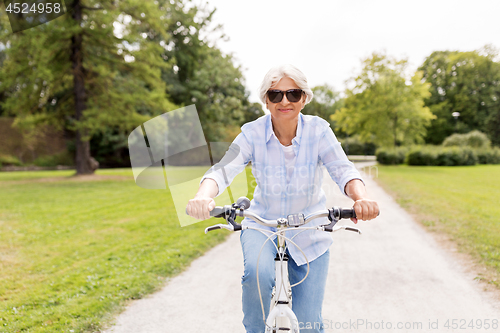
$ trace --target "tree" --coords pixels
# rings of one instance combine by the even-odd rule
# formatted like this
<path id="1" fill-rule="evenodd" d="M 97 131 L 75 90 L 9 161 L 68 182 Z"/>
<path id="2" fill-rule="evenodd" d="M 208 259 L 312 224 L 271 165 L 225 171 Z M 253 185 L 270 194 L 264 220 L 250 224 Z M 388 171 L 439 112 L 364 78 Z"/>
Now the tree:
<path id="1" fill-rule="evenodd" d="M 162 80 L 166 83 L 170 97 L 174 103 L 180 106 L 195 104 L 197 109 L 207 142 L 230 141 L 239 133 L 239 127 L 244 123 L 255 119 L 264 113 L 259 103 L 250 104 L 240 68 L 235 66 L 231 55 L 224 55 L 209 41 L 214 39 L 219 40 L 224 38 L 221 26 L 211 28 L 211 19 L 215 10 L 204 6 L 193 6 L 192 3 L 178 1 L 173 9 L 169 11 L 168 23 L 164 26 L 169 37 L 167 42 L 158 34 L 153 34 L 153 41 L 162 46 L 161 55 L 162 59 L 172 65 L 162 70 Z M 95 136 L 91 142 L 91 146 L 96 158 L 106 165 L 118 166 L 120 158 L 127 145 L 116 130 L 106 132 Z M 170 7 L 170 2 L 165 0 L 159 0 L 159 7 Z"/>
<path id="2" fill-rule="evenodd" d="M 243 76 L 240 67 L 235 66 L 232 55 L 224 55 L 215 45 L 211 46 L 208 38 L 203 36 L 217 35 L 220 40 L 224 35 L 220 25 L 210 31 L 211 19 L 216 10 L 210 10 L 206 7 L 191 7 L 188 9 L 175 12 L 174 21 L 178 23 L 170 27 L 168 31 L 172 37 L 171 44 L 166 46 L 163 56 L 166 60 L 173 59 L 174 67 L 174 76 L 170 73 L 164 73 L 163 78 L 171 89 L 173 100 L 177 105 L 184 105 L 195 104 L 197 109 L 202 126 L 208 142 L 220 141 L 227 137 L 225 132 L 227 127 L 239 126 L 256 116 L 264 115 L 260 107 L 260 112 L 248 100 L 249 93 L 245 89 Z"/>
<path id="3" fill-rule="evenodd" d="M 335 124 L 330 117 L 332 115 L 338 110 L 343 107 L 344 101 L 341 97 L 339 92 L 335 91 L 334 88 L 326 84 L 325 85 L 317 86 L 312 89 L 314 97 L 310 103 L 306 105 L 302 112 L 305 114 L 318 116 L 329 122 L 331 127 L 335 129 Z"/>
<path id="4" fill-rule="evenodd" d="M 161 79 L 161 69 L 168 70 L 173 65 L 161 58 L 162 46 L 152 41 L 159 37 L 168 42 L 169 36 L 165 31 L 170 11 L 174 10 L 175 3 L 161 7 L 150 1 L 133 0 L 102 2 L 91 0 L 66 1 L 68 13 L 48 23 L 11 35 L 4 28 L 0 37 L 3 44 L 8 46 L 5 50 L 5 59 L 0 70 L 0 90 L 6 97 L 2 104 L 3 111 L 16 116 L 19 123 L 30 124 L 50 124 L 60 129 L 66 129 L 74 134 L 76 152 L 75 161 L 77 174 L 92 174 L 96 167 L 90 155 L 89 139 L 95 134 L 104 132 L 112 126 L 126 132 L 153 116 L 177 108 L 169 99 L 165 83 Z M 3 27 L 7 18 L 3 15 Z"/>
<path id="5" fill-rule="evenodd" d="M 500 94 L 500 64 L 496 59 L 498 55 L 496 50 L 486 45 L 483 49 L 471 52 L 443 51 L 434 52 L 427 58 L 419 69 L 423 72 L 423 77 L 425 81 L 432 84 L 431 95 L 426 100 L 426 104 L 437 117 L 430 125 L 426 141 L 430 143 L 439 144 L 448 136 L 455 132 L 467 133 L 472 130 L 477 130 L 487 133 L 494 144 L 500 145 Z M 460 116 L 456 119 L 451 115 L 455 112 L 459 112 Z"/>
<path id="6" fill-rule="evenodd" d="M 345 106 L 330 117 L 338 127 L 350 135 L 357 133 L 363 142 L 371 142 L 379 146 L 397 146 L 401 144 L 409 144 L 422 141 L 425 134 L 425 128 L 434 117 L 428 108 L 424 106 L 424 98 L 429 96 L 429 84 L 421 82 L 422 72 L 417 72 L 410 78 L 407 72 L 407 60 L 397 60 L 390 58 L 383 54 L 373 53 L 372 56 L 362 60 L 363 66 L 360 74 L 356 77 L 351 79 L 354 88 L 346 90 Z"/>

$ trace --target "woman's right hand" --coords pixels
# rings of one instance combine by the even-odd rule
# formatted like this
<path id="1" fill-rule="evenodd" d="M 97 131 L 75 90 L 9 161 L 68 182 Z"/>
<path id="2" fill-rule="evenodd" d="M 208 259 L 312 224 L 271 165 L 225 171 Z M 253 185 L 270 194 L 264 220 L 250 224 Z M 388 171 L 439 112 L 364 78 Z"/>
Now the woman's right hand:
<path id="1" fill-rule="evenodd" d="M 201 220 L 210 219 L 210 213 L 215 207 L 215 202 L 213 198 L 206 196 L 194 196 L 196 197 L 190 200 L 189 199 L 186 209 L 187 214 L 197 219 Z"/>

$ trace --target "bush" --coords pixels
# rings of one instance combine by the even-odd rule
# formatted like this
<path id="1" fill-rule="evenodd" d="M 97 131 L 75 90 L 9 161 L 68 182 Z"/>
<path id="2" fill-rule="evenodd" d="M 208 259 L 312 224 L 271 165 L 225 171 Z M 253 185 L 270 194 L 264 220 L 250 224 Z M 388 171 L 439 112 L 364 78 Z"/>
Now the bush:
<path id="1" fill-rule="evenodd" d="M 471 148 L 465 148 L 453 147 L 451 148 L 442 148 L 437 150 L 437 159 L 435 165 L 442 166 L 448 166 L 471 165 L 475 165 L 478 161 L 477 156 Z"/>
<path id="2" fill-rule="evenodd" d="M 60 165 L 72 166 L 74 163 L 73 158 L 69 152 L 64 151 L 64 152 L 58 154 L 47 156 L 43 156 L 39 157 L 33 161 L 33 164 L 37 166 L 44 167 L 54 167 Z"/>
<path id="3" fill-rule="evenodd" d="M 364 143 L 356 136 L 352 136 L 354 137 L 350 137 L 343 139 L 339 140 L 342 144 L 343 149 L 347 155 L 375 155 L 376 146 L 372 143 Z"/>
<path id="4" fill-rule="evenodd" d="M 500 164 L 500 149 L 495 147 L 496 148 L 484 149 L 480 149 L 476 151 L 476 154 L 478 158 L 478 163 L 481 164 Z"/>
<path id="5" fill-rule="evenodd" d="M 401 164 L 405 162 L 409 165 L 422 166 L 463 166 L 479 164 L 500 164 L 500 148 L 491 148 L 473 149 L 467 146 L 459 147 L 454 146 L 450 147 L 427 145 L 425 146 L 415 146 L 411 148 L 401 147 L 394 149 L 378 149 L 376 153 L 377 161 L 381 164 Z"/>
<path id="6" fill-rule="evenodd" d="M 378 148 L 375 154 L 378 163 L 388 165 L 393 165 L 402 164 L 405 162 L 405 158 L 408 151 L 408 147 L 399 147 L 395 148 Z"/>
<path id="7" fill-rule="evenodd" d="M 406 157 L 406 161 L 408 165 L 436 165 L 437 157 L 437 151 L 435 146 L 418 146 L 413 148 L 408 152 Z"/>
<path id="8" fill-rule="evenodd" d="M 478 148 L 488 148 L 491 146 L 491 142 L 488 138 L 486 134 L 476 130 L 475 130 L 465 134 L 454 134 L 448 137 L 443 141 L 442 145 L 446 147 L 455 146 Z"/>
<path id="9" fill-rule="evenodd" d="M 22 164 L 22 163 L 17 157 L 10 155 L 1 155 L 0 153 L 0 167 L 5 166 L 21 166 Z"/>
<path id="10" fill-rule="evenodd" d="M 410 150 L 407 155 L 407 161 L 408 165 L 450 166 L 470 165 L 474 165 L 478 163 L 478 158 L 475 152 L 471 148 L 465 147 L 451 147 L 429 146 L 418 146 Z"/>

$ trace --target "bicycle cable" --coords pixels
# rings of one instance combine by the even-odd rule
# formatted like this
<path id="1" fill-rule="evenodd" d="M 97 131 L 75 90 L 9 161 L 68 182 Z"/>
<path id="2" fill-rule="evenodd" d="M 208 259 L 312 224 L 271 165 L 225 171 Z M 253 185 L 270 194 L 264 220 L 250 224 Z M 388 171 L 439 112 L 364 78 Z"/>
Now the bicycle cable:
<path id="1" fill-rule="evenodd" d="M 257 285 L 263 318 L 264 322 L 266 321 L 265 314 L 264 304 L 263 303 L 261 289 L 260 290 L 259 273 L 258 275 L 259 267 L 260 257 L 264 247 L 267 242 L 271 240 L 274 235 L 278 236 L 279 233 L 283 233 L 287 230 L 278 230 L 275 232 L 257 228 L 252 228 L 246 227 L 252 230 L 256 230 L 260 232 L 266 236 L 265 232 L 269 232 L 270 234 L 264 242 L 260 249 L 257 261 L 257 267 L 256 271 L 257 279 Z M 291 244 L 296 246 L 302 254 L 306 260 L 307 270 L 306 274 L 302 280 L 290 286 L 290 288 L 300 284 L 306 279 L 308 275 L 310 270 L 310 266 L 309 261 L 307 257 L 301 248 L 293 241 L 288 237 L 281 235 L 285 240 L 290 242 Z M 272 243 L 275 247 L 278 253 L 279 251 L 278 246 L 272 240 Z M 281 279 L 283 289 L 286 288 L 284 279 Z M 281 287 L 279 291 L 277 297 L 279 298 L 281 291 Z M 283 277 L 283 270 L 281 273 Z M 281 270 L 283 267 L 281 264 Z M 287 299 L 289 300 L 287 293 Z"/>

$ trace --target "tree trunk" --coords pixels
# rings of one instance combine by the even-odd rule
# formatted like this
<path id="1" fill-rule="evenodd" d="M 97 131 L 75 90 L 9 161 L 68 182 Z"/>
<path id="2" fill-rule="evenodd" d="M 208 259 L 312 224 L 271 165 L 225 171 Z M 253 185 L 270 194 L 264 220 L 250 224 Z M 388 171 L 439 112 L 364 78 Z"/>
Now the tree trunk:
<path id="1" fill-rule="evenodd" d="M 82 42 L 83 36 L 81 32 L 72 36 L 71 41 L 71 52 L 72 72 L 74 80 L 75 119 L 78 124 L 82 118 L 83 112 L 86 108 L 85 101 L 86 97 L 84 81 L 84 74 L 82 54 Z M 77 175 L 88 174 L 93 174 L 98 166 L 98 162 L 90 156 L 90 145 L 88 139 L 84 139 L 87 133 L 82 129 L 77 129 L 75 137 L 76 154 L 75 161 Z M 80 0 L 73 0 L 72 7 L 72 16 L 78 25 L 79 27 L 82 19 L 82 6 Z"/>

